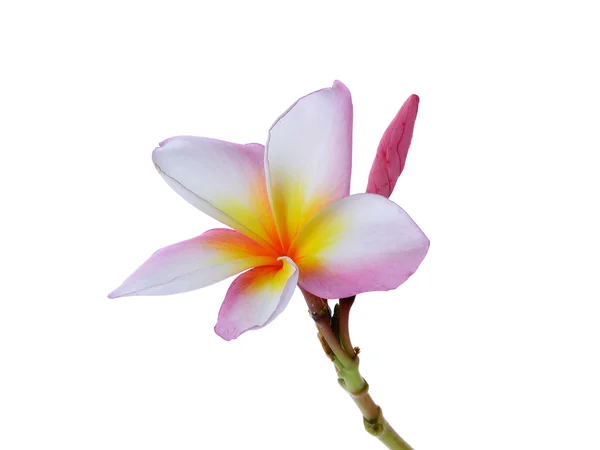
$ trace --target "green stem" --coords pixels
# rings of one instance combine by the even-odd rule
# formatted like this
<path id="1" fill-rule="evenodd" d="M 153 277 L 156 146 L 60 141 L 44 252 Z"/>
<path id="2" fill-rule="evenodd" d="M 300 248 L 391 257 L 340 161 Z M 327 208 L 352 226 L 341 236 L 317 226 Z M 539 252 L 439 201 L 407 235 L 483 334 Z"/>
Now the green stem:
<path id="1" fill-rule="evenodd" d="M 384 417 L 381 408 L 374 401 L 369 393 L 369 386 L 365 379 L 361 376 L 359 369 L 359 362 L 357 357 L 354 365 L 350 367 L 345 367 L 339 374 L 340 378 L 343 382 L 339 383 L 346 389 L 363 415 L 363 421 L 366 431 L 379 439 L 387 448 L 395 450 L 413 450 L 392 427 Z"/>
<path id="2" fill-rule="evenodd" d="M 319 338 L 326 353 L 335 364 L 339 383 L 350 395 L 363 415 L 363 421 L 366 431 L 380 440 L 389 450 L 413 450 L 390 425 L 384 417 L 381 409 L 374 401 L 369 393 L 369 385 L 359 372 L 359 359 L 350 343 L 348 324 L 348 316 L 353 299 L 341 299 L 340 304 L 339 329 L 339 341 L 331 327 L 331 313 L 327 301 L 301 289 L 313 318 L 319 331 Z M 342 308 L 342 302 L 347 304 Z"/>

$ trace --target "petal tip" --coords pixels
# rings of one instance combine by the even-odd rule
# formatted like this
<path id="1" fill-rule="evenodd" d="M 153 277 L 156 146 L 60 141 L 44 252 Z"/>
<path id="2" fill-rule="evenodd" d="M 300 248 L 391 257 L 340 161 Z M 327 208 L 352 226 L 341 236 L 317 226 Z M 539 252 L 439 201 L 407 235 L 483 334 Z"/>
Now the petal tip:
<path id="1" fill-rule="evenodd" d="M 121 297 L 124 295 L 121 291 L 120 293 L 120 288 L 117 288 L 108 294 L 107 296 L 109 299 L 113 299 Z"/>
<path id="2" fill-rule="evenodd" d="M 165 147 L 166 146 L 172 141 L 182 136 L 172 136 L 159 142 L 158 147 L 155 148 L 155 151 Z"/>
<path id="3" fill-rule="evenodd" d="M 228 327 L 222 326 L 219 321 L 214 327 L 214 331 L 219 337 L 228 342 L 238 338 L 242 334 L 234 328 L 230 328 Z"/>
<path id="4" fill-rule="evenodd" d="M 342 82 L 338 80 L 335 80 L 333 84 L 331 89 L 339 92 L 345 96 L 350 98 L 351 94 L 347 86 Z"/>
<path id="5" fill-rule="evenodd" d="M 163 149 L 162 145 L 164 141 L 159 144 L 159 146 L 155 148 L 152 152 L 151 158 L 154 165 L 157 171 L 161 172 L 161 169 L 158 163 L 158 153 Z"/>
<path id="6" fill-rule="evenodd" d="M 191 136 L 180 135 L 176 136 L 170 137 L 160 142 L 157 147 L 155 147 L 152 153 L 152 159 L 156 166 L 158 163 L 157 158 L 162 155 L 168 148 L 176 148 L 186 141 Z"/>
<path id="7" fill-rule="evenodd" d="M 334 80 L 332 87 L 333 89 L 337 89 L 348 90 L 348 89 L 344 83 L 339 80 Z"/>
<path id="8" fill-rule="evenodd" d="M 133 296 L 137 294 L 137 290 L 131 290 L 131 289 L 127 284 L 127 279 L 124 283 L 109 293 L 107 296 L 110 299 L 120 298 L 122 297 Z"/>

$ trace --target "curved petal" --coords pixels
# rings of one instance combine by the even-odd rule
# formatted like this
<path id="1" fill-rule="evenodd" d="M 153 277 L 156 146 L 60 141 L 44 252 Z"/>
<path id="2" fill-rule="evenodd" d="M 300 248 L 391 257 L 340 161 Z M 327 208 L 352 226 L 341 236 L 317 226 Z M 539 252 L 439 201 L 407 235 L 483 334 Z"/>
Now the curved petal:
<path id="1" fill-rule="evenodd" d="M 285 250 L 301 228 L 310 218 L 326 205 L 349 194 L 351 165 L 352 123 L 353 112 L 350 92 L 341 82 L 336 81 L 332 87 L 315 92 L 300 99 L 285 112 L 275 123 L 270 130 L 265 159 L 269 195 L 276 223 L 283 246 Z"/>
<path id="2" fill-rule="evenodd" d="M 153 153 L 153 161 L 166 182 L 187 201 L 212 217 L 267 246 L 278 248 L 279 242 L 267 194 L 264 167 L 264 147 L 259 144 L 243 145 L 200 137 L 180 136 L 165 140 Z"/>
<path id="3" fill-rule="evenodd" d="M 411 142 L 418 109 L 419 97 L 413 93 L 405 102 L 386 130 L 379 144 L 374 162 L 370 172 L 367 189 L 367 193 L 374 193 L 389 197 L 393 190 L 398 179 L 404 168 L 407 155 Z"/>
<path id="4" fill-rule="evenodd" d="M 272 321 L 285 309 L 291 298 L 298 281 L 298 270 L 295 264 L 288 257 L 281 257 L 279 266 L 258 267 L 244 273 L 234 280 L 227 293 L 224 301 L 219 312 L 218 321 L 215 327 L 215 332 L 225 340 L 233 340 L 246 331 L 263 327 Z"/>
<path id="5" fill-rule="evenodd" d="M 185 292 L 201 288 L 222 280 L 248 269 L 260 265 L 277 264 L 277 256 L 247 237 L 233 230 L 223 229 L 212 229 L 197 237 L 158 250 L 119 287 L 109 294 L 109 298 L 138 295 L 165 295 Z"/>
<path id="6" fill-rule="evenodd" d="M 395 289 L 414 273 L 425 256 L 429 246 L 429 240 L 403 209 L 383 196 L 372 194 L 357 194 L 342 199 L 326 207 L 314 217 L 301 231 L 291 246 L 290 255 L 300 270 L 299 284 L 308 291 L 323 298 L 338 298 L 347 297 L 363 292 Z"/>

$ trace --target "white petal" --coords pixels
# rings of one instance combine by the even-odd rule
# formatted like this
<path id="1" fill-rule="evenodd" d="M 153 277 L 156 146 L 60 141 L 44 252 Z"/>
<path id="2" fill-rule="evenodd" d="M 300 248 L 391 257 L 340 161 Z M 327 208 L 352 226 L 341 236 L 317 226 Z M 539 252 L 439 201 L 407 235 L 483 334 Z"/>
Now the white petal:
<path id="1" fill-rule="evenodd" d="M 335 82 L 332 88 L 323 89 L 301 98 L 276 121 L 270 131 L 266 154 L 267 185 L 273 212 L 284 249 L 288 247 L 295 236 L 304 224 L 324 206 L 349 194 L 351 165 L 352 129 L 352 105 L 350 93 L 341 82 Z"/>
<path id="2" fill-rule="evenodd" d="M 169 139 L 161 143 L 153 152 L 153 161 L 166 182 L 187 201 L 212 217 L 267 246 L 276 248 L 280 245 L 267 194 L 264 170 L 264 146 L 257 144 L 242 145 L 207 138 L 182 136 Z"/>
<path id="3" fill-rule="evenodd" d="M 298 266 L 300 273 L 299 285 L 308 291 L 323 298 L 344 298 L 363 292 L 395 289 L 414 273 L 424 258 L 429 248 L 429 240 L 403 209 L 385 197 L 374 194 L 357 194 L 342 199 L 324 208 L 303 228 L 290 248 L 290 256 Z"/>

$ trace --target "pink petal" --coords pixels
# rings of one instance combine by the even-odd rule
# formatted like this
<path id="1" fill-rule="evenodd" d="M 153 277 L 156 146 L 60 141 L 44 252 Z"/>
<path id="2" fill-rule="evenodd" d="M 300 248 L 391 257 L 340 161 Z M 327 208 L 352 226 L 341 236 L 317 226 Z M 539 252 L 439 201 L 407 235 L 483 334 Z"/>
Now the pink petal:
<path id="1" fill-rule="evenodd" d="M 199 236 L 158 250 L 119 287 L 109 294 L 109 298 L 138 295 L 166 295 L 190 291 L 204 287 L 256 266 L 271 264 L 277 264 L 276 256 L 252 240 L 233 230 L 223 229 L 212 229 Z"/>
<path id="2" fill-rule="evenodd" d="M 231 340 L 236 338 L 246 331 L 263 327 L 272 321 L 285 309 L 291 298 L 298 281 L 298 270 L 292 260 L 286 257 L 280 257 L 281 266 L 258 267 L 244 273 L 234 280 L 227 293 L 224 301 L 219 312 L 218 321 L 215 327 L 215 332 L 225 340 Z"/>
<path id="3" fill-rule="evenodd" d="M 180 136 L 168 139 L 153 151 L 153 161 L 166 182 L 187 201 L 212 217 L 265 245 L 274 248 L 280 248 L 277 232 L 271 211 L 266 186 L 264 164 L 264 147 L 259 144 L 242 145 L 201 137 Z"/>
<path id="4" fill-rule="evenodd" d="M 323 298 L 338 298 L 347 297 L 364 292 L 395 289 L 414 273 L 425 256 L 429 246 L 429 240 L 403 209 L 383 196 L 371 194 L 357 194 L 342 199 L 324 208 L 303 228 L 290 248 L 290 255 L 300 270 L 299 284 L 308 291 Z"/>
<path id="5" fill-rule="evenodd" d="M 273 212 L 284 249 L 288 246 L 304 224 L 324 206 L 349 194 L 351 165 L 352 127 L 353 114 L 351 96 L 347 88 L 337 80 L 332 87 L 315 92 L 300 99 L 287 110 L 275 123 L 270 130 L 266 153 L 267 184 Z"/>
<path id="6" fill-rule="evenodd" d="M 418 109 L 419 97 L 413 93 L 405 102 L 386 130 L 381 140 L 370 172 L 367 189 L 367 193 L 374 193 L 389 197 L 393 190 L 398 179 L 404 168 L 407 155 L 411 142 Z"/>

